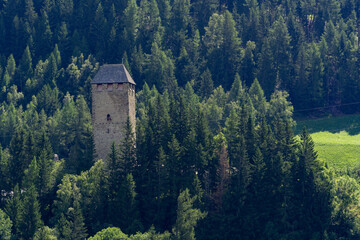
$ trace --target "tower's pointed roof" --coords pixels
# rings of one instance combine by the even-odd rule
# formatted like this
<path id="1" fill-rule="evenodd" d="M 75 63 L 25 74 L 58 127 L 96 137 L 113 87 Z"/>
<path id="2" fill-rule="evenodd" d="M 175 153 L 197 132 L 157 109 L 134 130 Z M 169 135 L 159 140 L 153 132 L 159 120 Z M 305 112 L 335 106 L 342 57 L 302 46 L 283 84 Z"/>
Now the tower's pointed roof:
<path id="1" fill-rule="evenodd" d="M 106 64 L 102 66 L 101 66 L 98 72 L 92 81 L 92 84 L 97 84 L 126 83 L 130 83 L 135 85 L 135 83 L 123 64 Z"/>

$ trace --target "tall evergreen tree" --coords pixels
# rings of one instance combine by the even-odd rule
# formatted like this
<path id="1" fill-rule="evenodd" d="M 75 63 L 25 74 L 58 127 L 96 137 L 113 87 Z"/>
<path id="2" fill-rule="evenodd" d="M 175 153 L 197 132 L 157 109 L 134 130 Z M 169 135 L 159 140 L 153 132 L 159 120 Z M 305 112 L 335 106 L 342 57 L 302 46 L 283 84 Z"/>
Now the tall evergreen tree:
<path id="1" fill-rule="evenodd" d="M 11 234 L 12 222 L 8 216 L 1 210 L 0 211 L 0 223 L 1 221 L 0 228 L 0 235 L 1 239 L 8 240 L 10 240 L 12 235 Z"/>
<path id="2" fill-rule="evenodd" d="M 138 34 L 139 22 L 139 9 L 137 4 L 135 0 L 129 0 L 126 8 L 124 11 L 123 21 L 124 27 L 124 36 L 126 44 L 125 43 L 126 48 L 123 50 L 125 50 L 129 53 L 133 51 L 133 49 L 135 46 Z"/>
<path id="3" fill-rule="evenodd" d="M 19 87 L 20 91 L 22 91 L 24 87 L 27 80 L 28 79 L 32 77 L 33 72 L 32 63 L 32 59 L 30 49 L 28 45 L 25 50 L 19 63 L 19 67 L 17 69 L 15 80 L 16 85 Z"/>
<path id="4" fill-rule="evenodd" d="M 122 170 L 126 174 L 132 173 L 137 166 L 136 157 L 136 151 L 134 131 L 130 118 L 128 117 L 126 121 L 126 124 L 123 130 L 123 139 L 120 145 L 119 157 L 120 159 Z"/>
<path id="5" fill-rule="evenodd" d="M 9 172 L 11 177 L 11 187 L 13 187 L 17 184 L 21 184 L 23 174 L 22 174 L 27 167 L 25 160 L 26 158 L 24 148 L 26 134 L 25 136 L 25 131 L 23 128 L 19 128 L 15 133 L 11 141 L 9 148 L 9 150 L 11 157 L 9 168 Z"/>
<path id="6" fill-rule="evenodd" d="M 193 205 L 195 198 L 190 196 L 188 188 L 184 190 L 184 191 L 180 193 L 178 198 L 177 217 L 176 223 L 173 229 L 174 239 L 178 239 L 193 240 L 195 239 L 195 233 L 194 229 L 198 221 L 206 216 L 206 213 L 201 212 L 199 209 L 193 209 Z"/>
<path id="7" fill-rule="evenodd" d="M 40 228 L 43 224 L 41 217 L 40 210 L 40 206 L 37 197 L 38 195 L 36 189 L 34 185 L 31 185 L 24 194 L 24 198 L 22 202 L 23 202 L 19 211 L 18 229 L 20 238 L 27 239 L 32 239 L 32 238 L 39 227 Z"/>

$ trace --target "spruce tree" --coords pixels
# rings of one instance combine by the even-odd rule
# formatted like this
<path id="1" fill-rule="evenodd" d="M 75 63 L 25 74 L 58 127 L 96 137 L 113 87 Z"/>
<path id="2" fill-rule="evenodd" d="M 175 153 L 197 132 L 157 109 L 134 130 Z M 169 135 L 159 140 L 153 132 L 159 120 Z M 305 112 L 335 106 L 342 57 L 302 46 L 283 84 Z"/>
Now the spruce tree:
<path id="1" fill-rule="evenodd" d="M 13 54 L 10 54 L 10 55 L 7 60 L 6 69 L 7 72 L 10 78 L 12 79 L 15 74 L 16 69 L 16 65 L 15 60 Z"/>
<path id="2" fill-rule="evenodd" d="M 254 108 L 254 112 L 255 118 L 256 123 L 259 123 L 262 115 L 265 115 L 268 107 L 268 102 L 267 104 L 263 89 L 261 87 L 257 79 L 255 78 L 249 89 L 249 96 L 251 100 L 251 102 Z"/>
<path id="3" fill-rule="evenodd" d="M 10 240 L 12 235 L 11 233 L 12 223 L 12 222 L 8 216 L 0 209 L 0 238 L 4 240 Z"/>
<path id="4" fill-rule="evenodd" d="M 20 238 L 27 239 L 32 239 L 32 238 L 39 227 L 40 228 L 43 224 L 41 218 L 40 209 L 40 205 L 37 198 L 38 196 L 35 185 L 31 185 L 24 194 L 24 198 L 23 198 L 21 207 L 19 211 L 18 229 Z"/>
<path id="5" fill-rule="evenodd" d="M 118 196 L 119 206 L 121 210 L 119 218 L 120 218 L 120 227 L 126 232 L 130 233 L 134 233 L 142 229 L 141 223 L 139 217 L 138 205 L 137 204 L 135 188 L 135 183 L 133 177 L 130 172 L 122 182 L 121 192 Z"/>
<path id="6" fill-rule="evenodd" d="M 32 59 L 30 49 L 28 45 L 25 49 L 21 59 L 19 63 L 19 65 L 17 69 L 15 80 L 16 85 L 19 87 L 20 91 L 22 91 L 25 86 L 27 79 L 31 78 L 33 74 L 32 61 Z"/>
<path id="7" fill-rule="evenodd" d="M 202 212 L 198 209 L 193 209 L 193 204 L 195 200 L 195 197 L 191 197 L 188 189 L 186 189 L 180 193 L 178 198 L 177 213 L 177 219 L 175 225 L 173 229 L 174 239 L 179 240 L 195 240 L 195 231 L 194 229 L 198 221 L 202 219 L 206 216 L 206 213 Z"/>
<path id="8" fill-rule="evenodd" d="M 242 59 L 242 63 L 240 71 L 241 73 L 241 78 L 244 82 L 247 87 L 250 87 L 251 83 L 254 81 L 256 72 L 256 67 L 254 57 L 254 51 L 256 47 L 255 42 L 249 41 L 246 43 L 246 47 L 244 51 L 244 58 Z"/>
<path id="9" fill-rule="evenodd" d="M 71 239 L 77 240 L 81 240 L 86 238 L 88 234 L 87 235 L 87 230 L 84 223 L 84 219 L 82 213 L 82 209 L 81 207 L 78 199 L 74 199 L 73 208 L 68 210 L 70 210 L 69 218 L 71 219 L 71 229 L 72 231 L 70 237 L 71 235 Z"/>
<path id="10" fill-rule="evenodd" d="M 122 171 L 126 174 L 132 173 L 137 166 L 136 157 L 136 153 L 135 138 L 133 130 L 134 130 L 131 121 L 129 117 L 128 117 L 126 121 L 126 123 L 123 130 L 123 137 L 122 141 L 120 145 L 120 152 L 119 150 L 121 164 L 122 166 Z"/>
<path id="11" fill-rule="evenodd" d="M 11 158 L 9 169 L 9 173 L 11 177 L 11 187 L 13 187 L 17 184 L 21 184 L 23 173 L 27 166 L 26 165 L 25 159 L 26 159 L 24 148 L 25 144 L 25 138 L 26 136 L 25 131 L 23 128 L 19 128 L 15 133 L 11 141 L 9 148 L 9 150 Z"/>
<path id="12" fill-rule="evenodd" d="M 131 52 L 132 52 L 134 47 L 136 43 L 138 33 L 139 23 L 139 8 L 135 0 L 128 0 L 127 6 L 125 10 L 124 11 L 123 19 L 124 29 L 124 35 L 126 43 L 125 47 L 127 48 L 123 49 L 130 53 Z"/>
<path id="13" fill-rule="evenodd" d="M 32 161 L 28 167 L 24 172 L 24 175 L 22 187 L 27 190 L 28 189 L 33 186 L 35 189 L 35 191 L 39 192 L 40 190 L 40 183 L 39 166 L 38 168 L 36 157 L 34 157 Z"/>
<path id="14" fill-rule="evenodd" d="M 1 144 L 0 147 L 0 189 L 7 190 L 9 190 L 10 177 L 9 173 L 10 167 L 9 156 L 8 151 L 2 149 Z"/>
<path id="15" fill-rule="evenodd" d="M 7 200 L 4 211 L 9 217 L 13 224 L 13 228 L 12 233 L 14 234 L 18 234 L 19 230 L 19 220 L 23 202 L 21 200 L 21 194 L 19 189 L 19 185 L 14 186 L 13 195 Z"/>
<path id="16" fill-rule="evenodd" d="M 199 95 L 204 99 L 207 99 L 212 93 L 214 89 L 214 85 L 212 79 L 210 70 L 207 67 L 206 71 L 201 74 L 200 79 L 198 94 Z"/>

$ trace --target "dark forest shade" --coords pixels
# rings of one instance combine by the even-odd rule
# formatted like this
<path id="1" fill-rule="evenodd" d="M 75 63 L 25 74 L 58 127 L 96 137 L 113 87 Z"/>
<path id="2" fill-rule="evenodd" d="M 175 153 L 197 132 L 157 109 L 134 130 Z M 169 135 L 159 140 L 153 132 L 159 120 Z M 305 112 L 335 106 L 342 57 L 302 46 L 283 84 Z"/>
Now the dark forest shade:
<path id="1" fill-rule="evenodd" d="M 277 0 L 220 1 L 216 0 L 13 0 L 0 3 L 0 188 L 1 194 L 0 207 L 13 223 L 11 228 L 0 212 L 0 239 L 8 239 L 1 231 L 3 226 L 13 233 L 10 239 L 84 239 L 109 226 L 117 227 L 128 235 L 149 230 L 146 236 L 132 236 L 126 239 L 192 240 L 233 239 L 301 239 L 326 240 L 360 239 L 360 176 L 358 168 L 347 171 L 332 170 L 316 157 L 312 141 L 305 131 L 300 138 L 293 137 L 291 129 L 293 108 L 288 100 L 292 101 L 297 114 L 314 116 L 332 114 L 360 112 L 360 51 L 358 38 L 360 1 L 350 0 Z M 191 206 L 209 214 L 195 225 L 199 217 Z M 137 84 L 136 105 L 137 121 L 135 127 L 135 83 Z M 114 144 L 105 146 L 113 137 L 117 139 Z M 105 151 L 99 155 L 99 141 Z M 107 163 L 92 161 L 102 157 Z M 54 153 L 59 156 L 57 161 L 52 160 Z M 104 63 L 124 63 L 101 66 Z M 156 236 L 165 231 L 165 237 Z"/>

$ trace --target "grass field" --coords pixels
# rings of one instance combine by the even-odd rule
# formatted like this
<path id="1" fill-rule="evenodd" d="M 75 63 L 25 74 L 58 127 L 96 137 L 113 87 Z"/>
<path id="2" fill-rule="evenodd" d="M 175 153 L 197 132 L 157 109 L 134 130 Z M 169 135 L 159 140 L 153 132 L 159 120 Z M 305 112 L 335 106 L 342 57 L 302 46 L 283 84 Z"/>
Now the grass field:
<path id="1" fill-rule="evenodd" d="M 318 153 L 318 157 L 326 162 L 331 166 L 338 169 L 352 168 L 356 166 L 360 165 L 360 115 L 353 115 L 349 116 L 345 116 L 303 121 L 298 121 L 295 130 L 296 135 L 300 133 L 305 125 L 315 142 L 315 148 Z"/>

